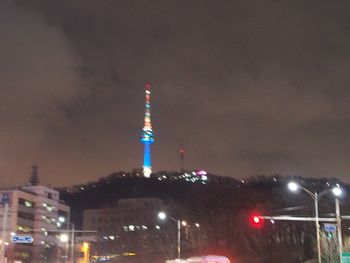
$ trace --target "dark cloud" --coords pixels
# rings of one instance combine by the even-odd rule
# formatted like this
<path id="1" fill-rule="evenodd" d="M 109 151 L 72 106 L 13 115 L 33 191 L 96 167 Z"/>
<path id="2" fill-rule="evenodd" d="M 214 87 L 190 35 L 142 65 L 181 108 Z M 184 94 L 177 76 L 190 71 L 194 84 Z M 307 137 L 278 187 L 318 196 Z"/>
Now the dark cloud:
<path id="1" fill-rule="evenodd" d="M 267 173 L 301 174 L 307 176 L 336 176 L 346 180 L 349 169 L 347 161 L 350 155 L 348 132 L 350 126 L 348 108 L 350 92 L 347 88 L 350 81 L 348 1 L 342 1 L 230 1 L 154 1 L 82 0 L 72 1 L 18 0 L 14 3 L 6 1 L 1 2 L 0 82 L 2 94 L 0 110 L 1 122 L 0 138 L 3 147 L 1 171 L 7 183 L 12 183 L 9 173 L 18 175 L 17 183 L 23 181 L 32 162 L 37 161 L 42 167 L 46 183 L 63 184 L 87 181 L 120 169 L 129 169 L 141 166 L 142 146 L 138 141 L 143 115 L 143 84 L 149 81 L 153 84 L 152 110 L 156 139 L 153 149 L 154 169 L 179 169 L 178 147 L 186 147 L 186 167 L 206 169 L 214 173 L 238 177 Z"/>
<path id="2" fill-rule="evenodd" d="M 28 12 L 9 1 L 0 1 L 0 39 L 0 80 L 1 92 L 0 105 L 1 127 L 0 132 L 1 152 L 1 165 L 2 183 L 20 183 L 29 173 L 30 164 L 41 160 L 42 156 L 46 155 L 44 142 L 47 135 L 47 129 L 51 126 L 64 127 L 66 124 L 60 108 L 67 104 L 69 104 L 85 92 L 81 89 L 82 83 L 79 77 L 80 59 L 72 50 L 65 35 L 61 29 L 47 23 L 42 15 Z"/>

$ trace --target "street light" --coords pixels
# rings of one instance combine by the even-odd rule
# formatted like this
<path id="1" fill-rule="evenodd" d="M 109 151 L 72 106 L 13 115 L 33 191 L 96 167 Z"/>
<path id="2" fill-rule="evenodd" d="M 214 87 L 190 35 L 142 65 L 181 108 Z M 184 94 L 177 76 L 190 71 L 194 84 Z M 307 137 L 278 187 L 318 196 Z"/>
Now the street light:
<path id="1" fill-rule="evenodd" d="M 177 249 L 178 259 L 182 258 L 181 257 L 181 221 L 172 217 L 168 216 L 167 215 L 165 212 L 159 212 L 158 214 L 158 218 L 162 220 L 166 220 L 164 219 L 168 218 L 177 224 Z"/>
<path id="2" fill-rule="evenodd" d="M 299 185 L 298 183 L 294 182 L 289 182 L 288 185 L 289 191 L 290 189 L 293 193 L 300 189 L 307 193 L 314 200 L 315 214 L 315 222 L 316 230 L 317 246 L 318 258 L 318 262 L 321 263 L 322 259 L 321 258 L 321 251 L 320 238 L 319 217 L 318 204 L 321 197 L 326 194 L 330 192 L 332 192 L 334 196 L 338 197 L 341 196 L 342 192 L 341 188 L 337 186 L 331 189 L 328 189 L 318 193 L 315 191 L 314 193 L 307 189 Z"/>
<path id="3" fill-rule="evenodd" d="M 299 185 L 298 184 L 294 182 L 290 182 L 288 185 L 288 188 L 293 192 L 297 191 L 299 187 Z"/>
<path id="4" fill-rule="evenodd" d="M 64 233 L 61 233 L 59 237 L 59 239 L 61 243 L 65 244 L 66 249 L 65 262 L 67 262 L 68 258 L 68 246 L 69 246 L 68 244 L 69 238 L 68 234 Z"/>
<path id="5" fill-rule="evenodd" d="M 342 195 L 342 191 L 340 187 L 334 187 L 332 190 L 333 194 L 337 197 L 341 196 Z"/>
<path id="6" fill-rule="evenodd" d="M 65 243 L 67 243 L 69 239 L 68 235 L 64 233 L 59 236 L 60 242 Z"/>
<path id="7" fill-rule="evenodd" d="M 159 219 L 164 220 L 166 219 L 167 215 L 163 212 L 159 212 L 158 215 Z"/>

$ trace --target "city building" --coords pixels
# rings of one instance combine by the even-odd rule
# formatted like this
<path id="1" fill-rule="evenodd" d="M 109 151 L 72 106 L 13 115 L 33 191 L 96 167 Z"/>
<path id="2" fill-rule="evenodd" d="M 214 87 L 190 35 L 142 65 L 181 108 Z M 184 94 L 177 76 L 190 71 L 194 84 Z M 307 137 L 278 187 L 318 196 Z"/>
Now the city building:
<path id="1" fill-rule="evenodd" d="M 164 204 L 162 200 L 158 198 L 134 198 L 130 199 L 120 199 L 115 206 L 107 208 L 89 209 L 83 211 L 83 230 L 96 230 L 98 234 L 97 240 L 100 245 L 98 254 L 108 255 L 111 253 L 123 253 L 144 251 L 152 249 L 153 242 L 155 233 L 159 231 L 158 221 L 157 216 L 158 212 L 164 209 Z"/>
<path id="2" fill-rule="evenodd" d="M 6 239 L 0 241 L 5 244 L 5 255 L 8 259 L 8 262 L 33 262 L 37 263 L 46 262 L 52 262 L 53 257 L 57 258 L 57 247 L 60 245 L 57 236 L 69 227 L 70 215 L 70 208 L 60 200 L 59 192 L 55 190 L 35 183 L 34 185 L 19 187 L 0 189 L 0 199 L 1 203 L 0 212 L 0 231 Z M 34 241 L 26 244 L 12 242 L 18 237 L 30 237 Z M 6 205 L 9 209 L 4 209 Z M 33 167 L 33 171 L 37 168 Z M 6 217 L 6 210 L 8 210 Z"/>
<path id="3" fill-rule="evenodd" d="M 83 229 L 95 230 L 99 233 L 109 235 L 116 231 L 122 231 L 126 232 L 131 231 L 145 230 L 150 227 L 154 227 L 157 217 L 158 212 L 163 209 L 164 205 L 162 200 L 158 198 L 134 198 L 130 199 L 120 199 L 116 206 L 108 208 L 90 209 L 83 210 Z"/>

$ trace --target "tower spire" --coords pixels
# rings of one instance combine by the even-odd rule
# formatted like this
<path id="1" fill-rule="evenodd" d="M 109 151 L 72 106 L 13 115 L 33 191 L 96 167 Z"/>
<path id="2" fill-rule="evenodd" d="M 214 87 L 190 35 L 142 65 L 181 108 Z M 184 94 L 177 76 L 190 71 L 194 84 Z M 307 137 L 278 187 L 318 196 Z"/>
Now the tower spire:
<path id="1" fill-rule="evenodd" d="M 144 145 L 144 156 L 143 169 L 143 173 L 145 177 L 150 177 L 151 173 L 152 173 L 151 156 L 151 144 L 154 143 L 154 136 L 152 128 L 151 119 L 150 106 L 151 86 L 149 83 L 145 84 L 145 102 L 146 100 L 145 107 L 144 126 L 141 133 L 141 141 Z"/>

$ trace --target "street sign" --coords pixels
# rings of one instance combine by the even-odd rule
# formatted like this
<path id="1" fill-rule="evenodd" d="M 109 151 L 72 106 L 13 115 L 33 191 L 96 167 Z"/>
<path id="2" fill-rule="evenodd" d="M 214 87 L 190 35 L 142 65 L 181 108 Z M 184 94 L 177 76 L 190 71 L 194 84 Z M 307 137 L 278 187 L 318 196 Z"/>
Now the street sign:
<path id="1" fill-rule="evenodd" d="M 31 236 L 13 236 L 12 238 L 11 236 L 11 240 L 14 244 L 15 243 L 29 244 L 33 243 L 33 237 Z"/>
<path id="2" fill-rule="evenodd" d="M 341 263 L 350 263 L 350 252 L 344 252 L 343 254 L 342 252 L 341 259 Z"/>
<path id="3" fill-rule="evenodd" d="M 79 243 L 88 242 L 96 242 L 97 240 L 97 236 L 95 235 L 88 235 L 90 236 L 86 236 L 76 237 L 76 241 L 77 243 L 81 242 Z"/>
<path id="4" fill-rule="evenodd" d="M 335 224 L 324 224 L 324 230 L 327 232 L 336 232 L 336 230 L 337 228 Z"/>

